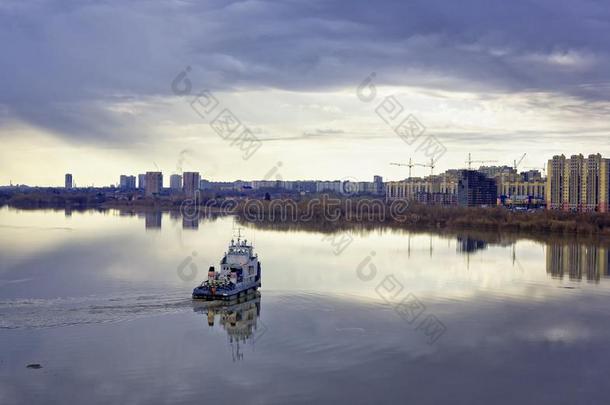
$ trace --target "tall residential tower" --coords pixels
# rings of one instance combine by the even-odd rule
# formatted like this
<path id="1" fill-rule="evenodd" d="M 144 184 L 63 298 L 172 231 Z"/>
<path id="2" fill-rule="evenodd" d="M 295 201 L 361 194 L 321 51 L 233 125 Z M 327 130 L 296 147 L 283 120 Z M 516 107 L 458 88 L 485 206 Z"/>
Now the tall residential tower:
<path id="1" fill-rule="evenodd" d="M 72 174 L 68 173 L 66 174 L 65 175 L 65 188 L 68 189 L 72 189 L 73 187 L 73 179 Z"/>
<path id="2" fill-rule="evenodd" d="M 183 190 L 186 195 L 190 196 L 194 195 L 195 191 L 199 189 L 200 177 L 200 172 L 183 172 Z"/>
<path id="3" fill-rule="evenodd" d="M 610 169 L 610 159 L 602 158 L 600 154 L 592 154 L 585 158 L 580 154 L 573 155 L 568 159 L 563 155 L 554 156 L 548 163 L 548 171 L 546 192 L 547 208 L 552 209 L 559 209 L 575 211 L 593 211 L 608 212 L 608 206 L 610 198 Z"/>
<path id="4" fill-rule="evenodd" d="M 145 189 L 145 196 L 151 196 L 158 195 L 162 191 L 163 185 L 163 177 L 161 172 L 146 172 Z"/>

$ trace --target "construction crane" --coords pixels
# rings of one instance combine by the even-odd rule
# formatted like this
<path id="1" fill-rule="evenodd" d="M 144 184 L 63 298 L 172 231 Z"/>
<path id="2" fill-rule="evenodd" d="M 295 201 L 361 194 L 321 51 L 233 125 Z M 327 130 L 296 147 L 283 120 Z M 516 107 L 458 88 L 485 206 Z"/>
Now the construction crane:
<path id="1" fill-rule="evenodd" d="M 432 176 L 434 171 L 435 165 L 434 157 L 430 159 L 430 164 L 423 164 L 419 163 L 414 165 L 425 167 L 429 167 L 431 170 L 431 174 Z"/>
<path id="2" fill-rule="evenodd" d="M 518 162 L 515 159 L 513 162 L 513 166 L 515 170 L 516 172 L 518 168 L 518 167 L 521 163 L 525 157 L 526 155 L 526 153 L 524 153 L 521 157 Z"/>
<path id="3" fill-rule="evenodd" d="M 397 163 L 393 162 L 389 164 L 391 165 L 409 167 L 409 178 L 411 178 L 411 176 L 412 168 L 416 166 L 426 167 L 430 167 L 433 171 L 434 167 L 434 161 L 432 158 L 430 164 L 417 163 L 413 163 L 411 158 L 410 158 L 408 163 Z"/>
<path id="4" fill-rule="evenodd" d="M 411 157 L 408 164 L 402 163 L 390 163 L 390 165 L 400 166 L 404 166 L 409 167 L 409 178 L 411 178 L 411 171 L 413 166 L 418 165 L 413 163 Z"/>
<path id="5" fill-rule="evenodd" d="M 468 168 L 470 171 L 472 167 L 472 163 L 486 163 L 497 162 L 497 160 L 472 160 L 471 157 L 471 153 L 468 154 L 468 160 L 465 162 L 468 163 Z"/>

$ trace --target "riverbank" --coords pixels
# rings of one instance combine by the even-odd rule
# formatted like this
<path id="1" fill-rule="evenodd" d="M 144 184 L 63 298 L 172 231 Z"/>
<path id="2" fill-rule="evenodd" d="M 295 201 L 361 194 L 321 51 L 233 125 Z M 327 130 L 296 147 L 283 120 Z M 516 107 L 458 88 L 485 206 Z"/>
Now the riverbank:
<path id="1" fill-rule="evenodd" d="M 155 197 L 144 197 L 137 193 L 116 196 L 101 192 L 62 192 L 41 190 L 36 192 L 4 194 L 0 196 L 0 204 L 23 209 L 34 209 L 45 208 L 74 210 L 97 209 L 186 211 L 188 216 L 203 215 L 209 213 L 235 215 L 245 222 L 311 225 L 333 231 L 356 223 L 368 226 L 383 225 L 397 228 L 431 230 L 477 230 L 503 232 L 532 233 L 563 235 L 567 234 L 589 236 L 594 235 L 610 237 L 610 213 L 580 213 L 548 210 L 515 211 L 500 207 L 477 207 L 433 206 L 400 202 L 388 203 L 382 199 L 323 195 L 301 196 L 286 198 L 252 198 L 246 195 L 216 196 L 211 193 L 201 194 L 197 203 L 178 195 Z"/>
<path id="2" fill-rule="evenodd" d="M 241 201 L 236 213 L 243 222 L 250 222 L 284 224 L 299 223 L 314 224 L 319 227 L 336 228 L 355 223 L 367 225 L 388 225 L 393 227 L 409 229 L 417 228 L 425 230 L 476 230 L 525 233 L 529 232 L 542 233 L 580 235 L 588 236 L 595 235 L 610 237 L 610 214 L 594 213 L 577 213 L 552 210 L 514 211 L 501 207 L 447 207 L 400 203 L 388 204 L 374 200 L 358 199 L 343 200 L 323 199 L 312 199 L 296 202 L 287 200 L 257 201 Z"/>

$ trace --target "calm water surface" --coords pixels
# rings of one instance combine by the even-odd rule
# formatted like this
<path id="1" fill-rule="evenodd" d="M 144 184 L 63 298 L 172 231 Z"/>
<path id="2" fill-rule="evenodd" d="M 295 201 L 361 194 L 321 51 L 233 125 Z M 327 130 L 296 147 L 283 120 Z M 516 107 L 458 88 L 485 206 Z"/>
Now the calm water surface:
<path id="1" fill-rule="evenodd" d="M 234 222 L 230 217 L 192 221 L 167 213 L 21 211 L 5 208 L 0 210 L 0 404 L 33 403 L 347 403 L 555 404 L 608 403 L 610 366 L 610 250 L 603 245 L 565 240 L 543 242 L 480 234 L 444 236 L 383 229 L 332 234 L 295 229 L 289 231 L 249 226 L 241 232 L 255 243 L 263 268 L 261 295 L 230 305 L 208 305 L 190 300 L 191 289 L 205 277 L 208 266 L 217 264 L 233 234 Z M 43 368 L 26 368 L 35 362 Z"/>

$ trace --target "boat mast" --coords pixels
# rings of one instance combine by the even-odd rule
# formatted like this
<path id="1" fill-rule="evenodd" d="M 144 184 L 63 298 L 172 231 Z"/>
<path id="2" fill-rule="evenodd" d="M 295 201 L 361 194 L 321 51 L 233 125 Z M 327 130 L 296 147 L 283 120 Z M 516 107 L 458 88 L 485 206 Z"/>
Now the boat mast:
<path id="1" fill-rule="evenodd" d="M 232 236 L 237 237 L 238 244 L 239 246 L 239 242 L 241 237 L 241 227 L 240 227 L 235 228 L 234 226 L 233 231 L 234 235 Z"/>

